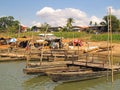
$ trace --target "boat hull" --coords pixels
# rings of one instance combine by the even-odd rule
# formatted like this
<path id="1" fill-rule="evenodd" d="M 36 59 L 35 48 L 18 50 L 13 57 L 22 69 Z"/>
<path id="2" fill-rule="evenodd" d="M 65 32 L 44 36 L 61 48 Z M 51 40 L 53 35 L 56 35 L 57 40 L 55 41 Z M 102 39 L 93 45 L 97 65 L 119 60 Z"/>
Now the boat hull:
<path id="1" fill-rule="evenodd" d="M 88 80 L 98 78 L 103 77 L 107 75 L 107 72 L 110 76 L 111 75 L 111 71 L 95 71 L 97 72 L 94 71 L 92 72 L 85 72 L 87 73 L 81 72 L 67 72 L 57 73 L 53 73 L 49 74 L 49 77 L 55 82 L 61 81 L 62 82 L 66 82 L 79 81 Z M 120 71 L 116 71 L 114 72 L 115 74 L 120 73 Z"/>

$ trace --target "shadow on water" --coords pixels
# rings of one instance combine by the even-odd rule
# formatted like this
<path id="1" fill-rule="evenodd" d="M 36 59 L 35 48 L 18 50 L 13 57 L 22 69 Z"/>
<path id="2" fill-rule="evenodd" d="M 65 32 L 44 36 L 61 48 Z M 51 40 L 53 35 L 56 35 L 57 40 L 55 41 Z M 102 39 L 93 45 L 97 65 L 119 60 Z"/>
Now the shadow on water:
<path id="1" fill-rule="evenodd" d="M 24 88 L 24 90 L 54 90 L 55 86 L 57 86 L 59 83 L 52 82 L 47 76 L 36 76 L 38 77 L 31 78 L 25 81 L 22 85 Z"/>
<path id="2" fill-rule="evenodd" d="M 116 75 L 115 75 L 114 79 L 114 83 L 111 83 L 111 79 L 110 75 L 107 81 L 107 77 L 95 79 L 92 80 L 82 81 L 75 82 L 63 83 L 57 86 L 56 86 L 54 90 L 119 90 L 120 88 L 120 84 L 119 86 L 120 80 L 120 74 Z"/>

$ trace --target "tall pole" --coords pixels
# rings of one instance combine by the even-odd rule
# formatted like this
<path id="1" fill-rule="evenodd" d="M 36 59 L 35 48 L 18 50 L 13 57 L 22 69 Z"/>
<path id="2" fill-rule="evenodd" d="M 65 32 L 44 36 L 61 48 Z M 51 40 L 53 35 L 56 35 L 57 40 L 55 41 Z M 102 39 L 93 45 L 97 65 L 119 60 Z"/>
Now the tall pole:
<path id="1" fill-rule="evenodd" d="M 109 63 L 111 62 L 110 59 L 110 47 L 109 49 L 110 43 L 109 44 L 110 40 L 110 29 L 109 25 L 110 27 L 109 22 L 110 24 L 109 15 L 109 8 L 107 11 L 107 17 L 108 29 L 108 36 L 107 45 L 108 49 L 107 47 L 108 51 L 108 66 L 110 67 L 111 64 Z M 108 72 L 107 73 L 107 81 L 108 79 Z M 108 68 L 107 72 L 108 70 L 109 70 Z"/>
<path id="2" fill-rule="evenodd" d="M 19 23 L 18 35 L 18 39 L 20 36 L 20 35 L 21 23 Z M 20 17 L 19 16 L 19 18 L 20 18 Z M 21 22 L 21 19 L 20 20 Z"/>
<path id="3" fill-rule="evenodd" d="M 49 26 L 47 25 L 46 24 L 45 29 L 46 29 L 44 35 L 45 36 L 44 39 L 41 51 L 40 63 L 40 67 L 42 65 L 43 53 L 45 51 L 43 51 L 45 39 L 46 39 L 46 34 Z"/>
<path id="4" fill-rule="evenodd" d="M 109 20 L 110 20 L 109 24 L 110 36 L 110 49 L 111 47 L 110 55 L 111 67 L 112 72 L 111 70 L 112 79 L 111 77 L 112 81 L 111 79 L 112 83 L 114 80 L 114 74 L 113 70 L 114 72 L 113 65 L 113 58 L 112 45 L 112 29 L 111 16 L 111 8 L 109 8 Z"/>

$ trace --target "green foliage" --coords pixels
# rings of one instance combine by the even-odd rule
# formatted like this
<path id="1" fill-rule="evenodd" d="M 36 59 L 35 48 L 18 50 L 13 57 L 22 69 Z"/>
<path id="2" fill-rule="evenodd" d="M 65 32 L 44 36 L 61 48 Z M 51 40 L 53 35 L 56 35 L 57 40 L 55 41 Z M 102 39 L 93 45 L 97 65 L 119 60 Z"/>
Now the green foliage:
<path id="1" fill-rule="evenodd" d="M 33 31 L 37 30 L 37 26 L 34 26 L 30 29 Z"/>
<path id="2" fill-rule="evenodd" d="M 62 30 L 63 31 L 68 31 L 66 26 L 64 26 Z"/>
<path id="3" fill-rule="evenodd" d="M 46 32 L 47 32 L 47 31 L 50 26 L 50 25 L 46 23 L 45 22 L 42 26 L 43 31 Z"/>
<path id="4" fill-rule="evenodd" d="M 101 34 L 95 35 L 96 34 L 92 35 L 91 40 L 96 41 L 107 41 L 107 36 L 108 38 L 107 34 Z"/>
<path id="5" fill-rule="evenodd" d="M 89 23 L 90 27 L 93 23 L 91 20 Z"/>
<path id="6" fill-rule="evenodd" d="M 118 31 L 120 27 L 120 22 L 119 18 L 118 20 L 116 16 L 112 15 L 107 15 L 109 16 L 104 16 L 103 18 L 104 22 L 99 23 L 102 25 L 105 25 L 106 26 L 106 30 L 108 30 L 108 18 L 109 20 L 111 16 L 111 20 L 112 30 L 114 32 L 118 32 Z"/>
<path id="7" fill-rule="evenodd" d="M 54 32 L 54 35 L 58 37 L 71 38 L 85 38 L 89 36 L 87 33 L 83 32 Z"/>
<path id="8" fill-rule="evenodd" d="M 89 28 L 87 30 L 86 28 L 86 33 L 90 34 L 91 32 L 91 34 L 94 33 L 94 30 L 93 30 Z"/>
<path id="9" fill-rule="evenodd" d="M 66 28 L 67 26 L 67 31 L 72 31 L 72 23 L 74 23 L 74 22 L 73 18 L 68 18 L 67 21 Z"/>
<path id="10" fill-rule="evenodd" d="M 1 17 L 0 20 L 0 31 L 2 31 L 6 32 L 7 31 L 12 32 L 16 32 L 18 30 L 19 26 L 19 21 L 13 19 L 15 18 L 12 16 L 4 16 L 6 17 Z"/>
<path id="11" fill-rule="evenodd" d="M 95 34 L 91 36 L 91 40 L 96 41 L 107 41 L 108 39 L 108 34 L 106 33 L 102 34 L 99 34 L 95 35 Z M 115 42 L 120 42 L 120 34 L 118 33 L 119 34 L 115 33 L 113 34 L 112 35 L 112 41 Z"/>

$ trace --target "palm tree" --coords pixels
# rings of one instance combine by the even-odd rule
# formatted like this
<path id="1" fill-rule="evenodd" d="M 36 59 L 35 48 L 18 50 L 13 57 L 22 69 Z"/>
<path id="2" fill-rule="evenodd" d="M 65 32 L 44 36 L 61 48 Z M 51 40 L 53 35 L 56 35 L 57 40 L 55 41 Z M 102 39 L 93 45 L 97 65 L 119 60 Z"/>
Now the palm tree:
<path id="1" fill-rule="evenodd" d="M 96 21 L 95 24 L 96 27 L 98 25 Z"/>
<path id="2" fill-rule="evenodd" d="M 93 23 L 91 20 L 89 24 L 91 27 Z"/>
<path id="3" fill-rule="evenodd" d="M 100 22 L 100 26 L 101 25 L 105 26 L 107 24 L 104 22 Z"/>
<path id="4" fill-rule="evenodd" d="M 74 22 L 73 18 L 68 18 L 67 20 L 67 24 L 66 24 L 68 32 L 69 31 L 73 30 L 72 29 L 72 23 L 74 23 Z"/>
<path id="5" fill-rule="evenodd" d="M 51 27 L 49 24 L 46 23 L 42 24 L 41 28 L 42 26 L 42 31 L 46 33 L 47 33 L 49 27 Z"/>

